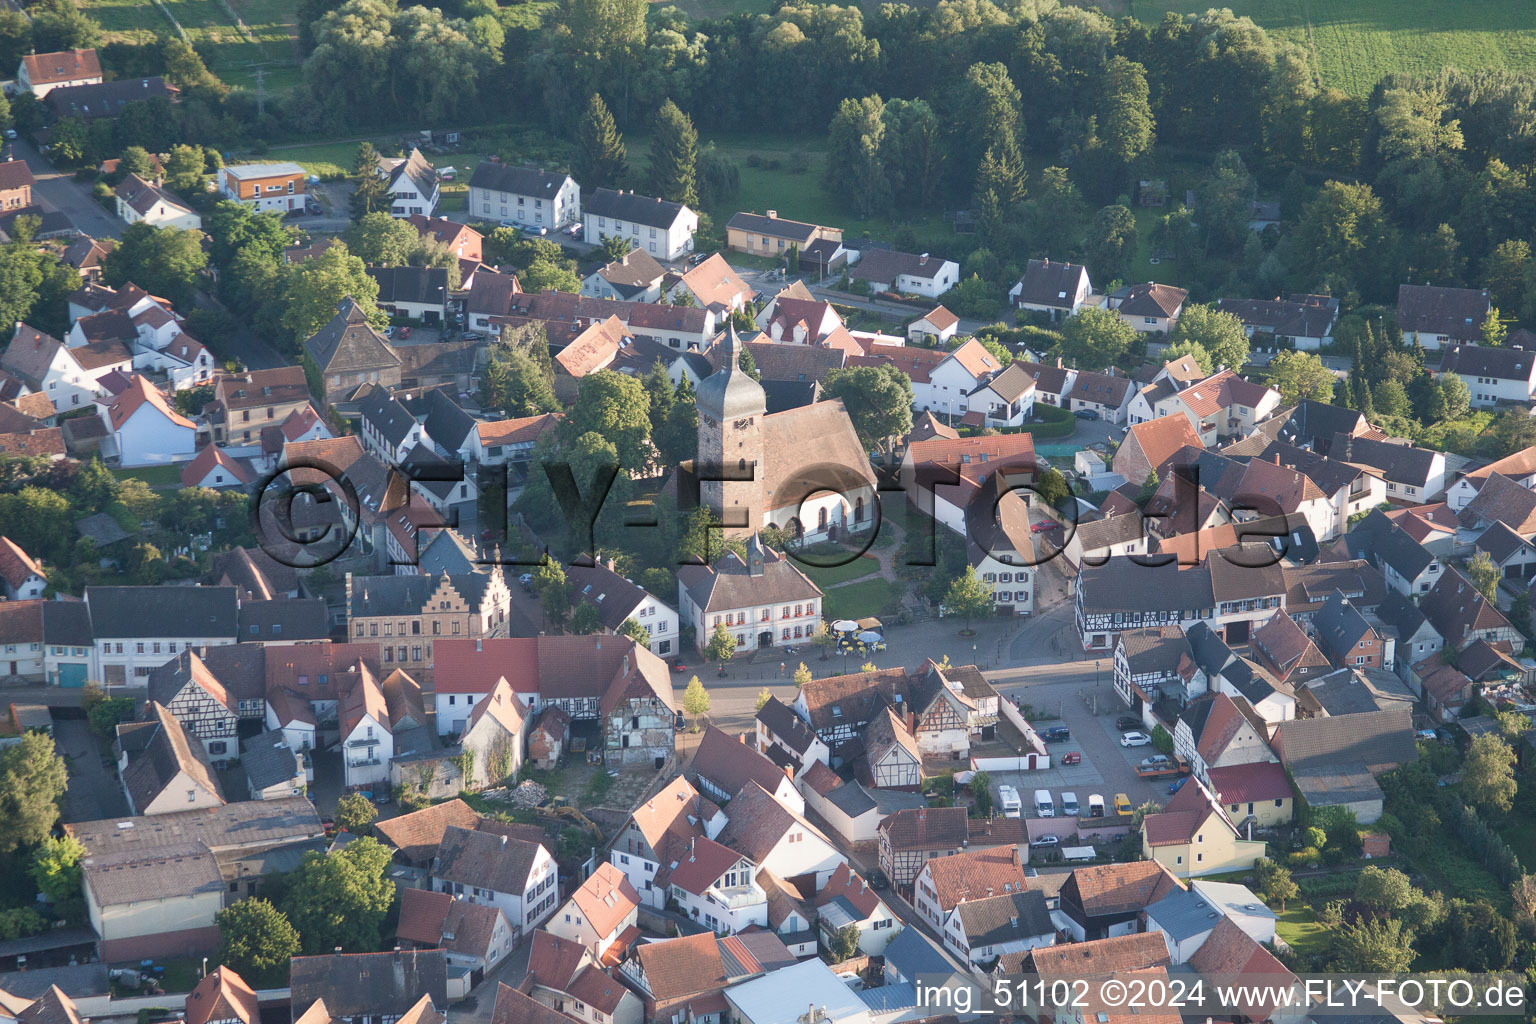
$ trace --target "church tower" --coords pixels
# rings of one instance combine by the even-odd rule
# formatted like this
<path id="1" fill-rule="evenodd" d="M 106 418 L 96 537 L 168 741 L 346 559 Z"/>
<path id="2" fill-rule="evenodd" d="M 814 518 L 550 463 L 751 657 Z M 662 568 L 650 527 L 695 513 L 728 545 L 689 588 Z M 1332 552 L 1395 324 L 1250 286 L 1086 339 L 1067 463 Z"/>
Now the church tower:
<path id="1" fill-rule="evenodd" d="M 762 386 L 738 367 L 742 347 L 734 326 L 729 324 L 722 340 L 721 368 L 700 383 L 697 392 L 698 420 L 698 456 L 695 464 L 700 481 L 700 502 L 714 511 L 727 536 L 740 536 L 754 532 L 762 526 L 765 509 L 763 422 L 766 411 L 766 396 Z M 752 479 L 713 481 L 704 478 L 724 476 L 745 477 L 750 472 Z"/>

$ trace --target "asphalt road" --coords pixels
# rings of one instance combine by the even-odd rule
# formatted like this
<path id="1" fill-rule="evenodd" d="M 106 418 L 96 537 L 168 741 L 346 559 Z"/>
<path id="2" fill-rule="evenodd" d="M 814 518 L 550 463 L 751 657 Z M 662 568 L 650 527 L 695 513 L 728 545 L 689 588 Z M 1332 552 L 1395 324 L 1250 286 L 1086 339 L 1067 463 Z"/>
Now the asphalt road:
<path id="1" fill-rule="evenodd" d="M 36 181 L 33 188 L 34 202 L 47 210 L 64 212 L 79 229 L 96 238 L 118 237 L 125 224 L 108 212 L 92 198 L 89 189 L 75 182 L 69 174 L 57 171 L 45 157 L 30 143 L 24 140 L 12 142 L 13 154 L 26 162 Z"/>

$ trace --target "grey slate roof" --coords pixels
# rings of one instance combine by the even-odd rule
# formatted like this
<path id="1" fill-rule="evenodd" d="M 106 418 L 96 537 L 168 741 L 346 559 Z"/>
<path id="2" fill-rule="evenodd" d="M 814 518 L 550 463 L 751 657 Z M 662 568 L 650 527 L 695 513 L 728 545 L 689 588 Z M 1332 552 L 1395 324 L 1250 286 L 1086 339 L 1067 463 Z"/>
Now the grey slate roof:
<path id="1" fill-rule="evenodd" d="M 234 641 L 237 631 L 236 589 L 231 587 L 113 586 L 86 587 L 85 597 L 95 638 L 133 639 L 170 636 L 210 639 L 227 638 Z"/>
<path id="2" fill-rule="evenodd" d="M 423 422 L 424 429 L 435 445 L 450 453 L 458 451 L 464 444 L 470 432 L 475 429 L 475 420 L 467 413 L 441 388 L 430 388 L 424 394 L 422 402 L 426 412 Z"/>
<path id="3" fill-rule="evenodd" d="M 323 999 L 332 1017 L 397 1017 L 403 1015 L 425 994 L 432 998 L 434 1006 L 447 1007 L 447 962 L 444 950 L 410 950 L 378 953 L 344 954 L 297 957 L 290 962 L 291 1007 L 296 1018 L 318 999 Z"/>
<path id="4" fill-rule="evenodd" d="M 769 701 L 757 712 L 756 719 L 774 733 L 776 737 L 797 754 L 804 755 L 816 738 L 808 723 L 790 708 L 775 697 L 770 697 Z"/>
<path id="5" fill-rule="evenodd" d="M 648 595 L 646 590 L 602 564 L 588 565 L 579 563 L 566 566 L 571 604 L 573 608 L 585 602 L 595 606 L 602 626 L 615 631 Z"/>
<path id="6" fill-rule="evenodd" d="M 746 563 L 734 552 L 728 552 L 712 567 L 689 565 L 679 567 L 677 574 L 680 582 L 687 588 L 690 598 L 706 613 L 821 598 L 821 590 L 791 562 L 771 549 L 766 549 L 762 575 L 750 576 Z"/>
<path id="7" fill-rule="evenodd" d="M 240 643 L 263 642 L 288 642 L 326 639 L 330 633 L 326 602 L 323 598 L 277 598 L 243 602 L 238 611 L 238 639 Z"/>
<path id="8" fill-rule="evenodd" d="M 441 577 L 423 574 L 412 576 L 370 576 L 354 578 L 352 597 L 348 612 L 350 617 L 367 617 L 385 615 L 412 615 L 420 613 L 423 605 L 440 583 Z M 489 573 L 450 574 L 449 580 L 471 607 L 477 606 L 489 580 Z"/>
<path id="9" fill-rule="evenodd" d="M 1245 325 L 1283 337 L 1323 338 L 1329 335 L 1339 310 L 1339 300 L 1333 297 L 1309 295 L 1291 295 L 1287 299 L 1266 300 L 1223 298 L 1217 300 L 1216 306 L 1220 310 L 1237 316 Z"/>
<path id="10" fill-rule="evenodd" d="M 87 120 L 116 115 L 130 102 L 170 96 L 172 91 L 161 76 L 151 76 L 57 88 L 49 91 L 44 100 L 59 118 L 75 117 Z"/>
<path id="11" fill-rule="evenodd" d="M 319 368 L 326 373 L 342 373 L 396 367 L 402 364 L 383 336 L 368 323 L 366 315 L 350 296 L 340 302 L 336 316 L 305 342 L 306 349 Z"/>
<path id="12" fill-rule="evenodd" d="M 1175 887 L 1161 899 L 1146 908 L 1147 916 L 1166 933 L 1178 942 L 1212 930 L 1222 915 L 1193 890 Z"/>
<path id="13" fill-rule="evenodd" d="M 1021 294 L 1016 298 L 1018 302 L 1055 308 L 1069 309 L 1074 302 L 1081 279 L 1087 276 L 1087 269 L 1081 265 L 1046 259 L 1029 259 L 1025 273 L 1020 277 Z"/>
<path id="14" fill-rule="evenodd" d="M 43 640 L 50 645 L 60 645 L 90 647 L 94 642 L 90 614 L 86 605 L 81 601 L 69 601 L 49 600 L 42 605 Z"/>
<path id="15" fill-rule="evenodd" d="M 1423 487 L 1427 485 L 1437 458 L 1443 458 L 1438 452 L 1406 444 L 1396 444 L 1363 437 L 1336 434 L 1329 447 L 1332 458 L 1380 469 L 1388 480 Z"/>
<path id="16" fill-rule="evenodd" d="M 1131 556 L 1111 556 L 1101 565 L 1085 565 L 1080 573 L 1078 586 L 1083 592 L 1084 607 L 1090 613 L 1121 611 L 1186 611 L 1213 607 L 1210 572 L 1206 564 L 1181 570 L 1173 559 L 1154 566 L 1133 562 Z"/>
<path id="17" fill-rule="evenodd" d="M 956 907 L 967 939 L 972 947 L 995 945 L 1041 935 L 1054 935 L 1055 929 L 1048 911 L 1044 894 L 1037 890 L 1028 890 L 962 902 Z"/>
<path id="18" fill-rule="evenodd" d="M 1442 372 L 1454 372 L 1464 376 L 1486 377 L 1514 381 L 1528 381 L 1531 377 L 1536 353 L 1515 347 L 1494 347 L 1466 344 L 1450 346 L 1444 354 L 1442 361 Z"/>
<path id="19" fill-rule="evenodd" d="M 1317 640 L 1324 651 L 1338 664 L 1347 664 L 1347 659 L 1358 643 L 1371 632 L 1372 628 L 1361 613 L 1342 594 L 1335 592 L 1314 616 L 1313 623 L 1317 631 Z"/>
<path id="20" fill-rule="evenodd" d="M 1400 330 L 1447 336 L 1460 341 L 1473 340 L 1481 336 L 1481 324 L 1491 306 L 1488 289 L 1451 288 L 1426 285 L 1402 284 L 1399 288 L 1396 316 Z"/>
<path id="21" fill-rule="evenodd" d="M 469 182 L 470 186 L 532 197 L 553 198 L 569 179 L 569 175 L 526 166 L 514 166 L 503 163 L 484 161 L 476 166 Z"/>
<path id="22" fill-rule="evenodd" d="M 1279 430 L 1277 440 L 1302 447 L 1311 446 L 1314 450 L 1326 455 L 1335 434 L 1356 434 L 1365 418 L 1358 411 L 1311 400 L 1304 400 L 1297 405 Z"/>
<path id="23" fill-rule="evenodd" d="M 506 894 L 522 895 L 541 844 L 488 832 L 450 826 L 446 830 L 433 863 L 432 873 L 435 878 Z"/>
<path id="24" fill-rule="evenodd" d="M 669 229 L 687 209 L 685 205 L 627 191 L 604 188 L 598 188 L 583 199 L 582 211 L 584 215 L 593 215 L 630 222 L 660 229 Z"/>
<path id="25" fill-rule="evenodd" d="M 1324 718 L 1302 719 L 1282 722 L 1276 728 L 1275 748 L 1283 763 L 1294 774 L 1357 762 L 1371 770 L 1383 770 L 1416 760 L 1417 754 L 1414 738 L 1411 709 L 1403 708 Z"/>
<path id="26" fill-rule="evenodd" d="M 802 245 L 810 240 L 817 226 L 780 217 L 772 217 L 742 210 L 733 215 L 727 223 L 727 227 L 769 236 L 782 238 Z"/>
<path id="27" fill-rule="evenodd" d="M 241 766 L 245 773 L 252 793 L 296 779 L 303 779 L 304 773 L 300 757 L 286 745 L 282 730 L 270 730 L 255 737 L 243 740 L 241 744 Z"/>
<path id="28" fill-rule="evenodd" d="M 403 404 L 395 398 L 387 388 L 374 386 L 368 389 L 358 406 L 359 414 L 364 422 L 372 425 L 392 447 L 399 445 L 417 422 Z"/>
<path id="29" fill-rule="evenodd" d="M 366 273 L 378 283 L 379 291 L 377 301 L 381 304 L 406 303 L 441 305 L 446 301 L 448 290 L 448 277 L 446 268 L 404 266 L 400 267 L 368 267 Z"/>

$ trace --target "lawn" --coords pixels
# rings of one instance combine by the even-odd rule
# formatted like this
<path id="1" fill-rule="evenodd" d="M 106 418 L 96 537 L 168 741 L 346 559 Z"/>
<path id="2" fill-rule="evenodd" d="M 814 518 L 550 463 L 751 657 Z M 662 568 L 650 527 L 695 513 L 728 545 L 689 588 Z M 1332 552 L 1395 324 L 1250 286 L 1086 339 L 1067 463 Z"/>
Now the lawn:
<path id="1" fill-rule="evenodd" d="M 249 30 L 249 36 L 240 30 L 220 0 L 164 0 L 165 11 L 150 0 L 90 0 L 89 12 L 102 26 L 109 41 L 143 42 L 172 35 L 174 30 L 165 12 L 169 11 L 216 74 L 233 86 L 255 90 L 255 69 L 265 69 L 264 87 L 270 96 L 285 91 L 298 82 L 294 0 L 229 0 L 230 9 L 236 12 Z"/>
<path id="2" fill-rule="evenodd" d="M 153 489 L 176 488 L 181 487 L 181 465 L 158 465 L 127 469 L 119 469 L 114 472 L 120 478 L 133 478 L 142 480 Z"/>
<path id="3" fill-rule="evenodd" d="M 710 145 L 736 165 L 740 182 L 737 194 L 704 210 L 713 220 L 716 232 L 723 237 L 726 222 L 735 212 L 776 210 L 781 217 L 843 228 L 845 240 L 865 236 L 889 238 L 898 227 L 912 230 L 921 249 L 943 250 L 955 232 L 937 213 L 918 216 L 907 210 L 888 217 L 858 219 L 831 198 L 821 184 L 826 155 L 824 137 L 818 134 L 804 135 L 761 133 L 714 135 L 700 138 L 701 149 Z M 627 133 L 625 137 L 630 173 L 629 187 L 644 190 L 650 142 L 648 134 Z"/>
<path id="4" fill-rule="evenodd" d="M 1382 77 L 1393 71 L 1433 73 L 1444 67 L 1507 69 L 1536 69 L 1536 23 L 1529 4 L 1502 0 L 1459 0 L 1453 4 L 1437 0 L 1232 0 L 1221 5 L 1253 20 L 1282 39 L 1304 46 L 1324 84 L 1358 96 L 1366 96 Z M 1212 6 L 1205 0 L 1100 0 L 1099 6 L 1114 15 L 1130 13 L 1148 25 L 1158 23 L 1166 12 L 1199 13 Z"/>
<path id="5" fill-rule="evenodd" d="M 1495 830 L 1519 857 L 1527 871 L 1536 872 L 1536 821 L 1512 814 L 1507 821 Z"/>
<path id="6" fill-rule="evenodd" d="M 362 137 L 340 141 L 291 144 L 271 147 L 265 157 L 250 159 L 270 159 L 297 162 L 310 173 L 325 176 L 340 174 L 351 175 L 355 162 L 357 148 Z M 452 166 L 457 173 L 455 183 L 445 183 L 443 189 L 445 201 L 451 196 L 458 201 L 454 204 L 445 204 L 444 209 L 464 209 L 467 193 L 467 181 L 475 166 L 486 156 L 483 152 L 455 152 L 428 156 L 440 170 Z M 370 137 L 381 154 L 389 155 L 400 149 L 406 133 Z"/>
<path id="7" fill-rule="evenodd" d="M 829 621 L 845 618 L 854 619 L 879 615 L 896 600 L 900 593 L 900 587 L 880 577 L 826 590 L 823 601 L 823 617 Z"/>
<path id="8" fill-rule="evenodd" d="M 1278 936 L 1299 954 L 1311 954 L 1325 951 L 1329 944 L 1328 930 L 1317 921 L 1314 910 L 1304 903 L 1293 901 L 1284 912 L 1280 913 L 1276 928 Z"/>
<path id="9" fill-rule="evenodd" d="M 879 568 L 878 560 L 871 556 L 865 555 L 854 559 L 846 564 L 823 567 L 817 567 L 798 560 L 794 564 L 824 590 L 837 585 L 862 578 L 876 572 Z M 812 559 L 831 559 L 826 555 L 807 554 Z"/>

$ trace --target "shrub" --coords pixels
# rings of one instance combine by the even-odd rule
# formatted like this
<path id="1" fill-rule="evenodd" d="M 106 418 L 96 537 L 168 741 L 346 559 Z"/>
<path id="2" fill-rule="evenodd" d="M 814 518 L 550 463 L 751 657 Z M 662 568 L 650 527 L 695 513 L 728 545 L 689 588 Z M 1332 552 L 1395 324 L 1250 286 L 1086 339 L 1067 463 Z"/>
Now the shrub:
<path id="1" fill-rule="evenodd" d="M 1308 847 L 1299 851 L 1295 851 L 1288 855 L 1288 863 L 1293 867 L 1306 867 L 1314 865 L 1320 860 L 1320 852 L 1315 847 Z"/>

